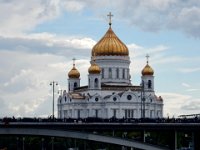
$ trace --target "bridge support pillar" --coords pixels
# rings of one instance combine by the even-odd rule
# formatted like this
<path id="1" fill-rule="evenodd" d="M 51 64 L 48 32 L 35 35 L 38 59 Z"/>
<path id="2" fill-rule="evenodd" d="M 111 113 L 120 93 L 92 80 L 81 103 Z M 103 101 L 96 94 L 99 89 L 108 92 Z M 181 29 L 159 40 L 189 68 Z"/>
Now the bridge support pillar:
<path id="1" fill-rule="evenodd" d="M 200 132 L 196 131 L 195 133 L 194 131 L 194 148 L 192 149 L 197 150 L 199 150 L 200 148 L 200 141 L 199 143 L 200 136 Z"/>
<path id="2" fill-rule="evenodd" d="M 172 131 L 170 135 L 171 138 L 170 143 L 169 145 L 171 150 L 176 150 L 177 148 L 177 131 Z"/>
<path id="3" fill-rule="evenodd" d="M 140 132 L 141 136 L 141 141 L 145 143 L 146 142 L 145 135 L 146 134 L 145 130 L 144 130 Z"/>

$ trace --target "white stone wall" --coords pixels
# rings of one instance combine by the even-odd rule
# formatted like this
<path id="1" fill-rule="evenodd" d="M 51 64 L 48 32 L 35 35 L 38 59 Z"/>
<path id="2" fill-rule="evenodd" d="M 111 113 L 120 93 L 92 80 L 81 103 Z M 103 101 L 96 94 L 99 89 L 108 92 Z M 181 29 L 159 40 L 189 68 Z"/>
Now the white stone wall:
<path id="1" fill-rule="evenodd" d="M 88 77 L 88 85 L 89 87 L 87 88 L 92 89 L 101 89 L 101 74 L 89 74 Z M 97 80 L 97 82 L 94 81 Z"/>
<path id="2" fill-rule="evenodd" d="M 74 89 L 74 83 L 77 83 L 77 87 L 80 87 L 80 79 L 78 78 L 69 78 L 68 81 L 68 89 L 69 91 L 73 91 Z"/>
<path id="3" fill-rule="evenodd" d="M 87 97 L 87 98 L 83 100 L 77 99 L 79 100 L 72 99 L 67 95 L 65 95 L 58 100 L 58 112 L 59 118 L 85 118 L 90 117 L 109 118 L 113 117 L 115 115 L 116 118 L 140 118 L 141 116 L 141 100 L 140 96 L 141 96 L 140 92 L 136 91 L 132 91 L 128 90 L 130 91 L 125 91 L 121 96 L 117 93 L 113 94 L 109 91 L 107 91 L 107 95 L 111 95 L 106 97 L 106 98 L 99 94 L 90 95 L 91 97 Z M 145 95 L 146 99 L 145 104 L 145 116 L 149 118 L 153 118 L 162 117 L 162 109 L 163 105 L 162 102 L 158 101 L 155 96 L 154 92 L 150 92 Z M 105 95 L 105 90 L 104 93 Z"/>
<path id="4" fill-rule="evenodd" d="M 150 75 L 146 75 L 141 77 L 143 82 L 144 82 L 144 90 L 149 91 L 154 91 L 154 76 Z M 149 89 L 149 83 L 147 82 L 151 81 L 151 86 Z"/>

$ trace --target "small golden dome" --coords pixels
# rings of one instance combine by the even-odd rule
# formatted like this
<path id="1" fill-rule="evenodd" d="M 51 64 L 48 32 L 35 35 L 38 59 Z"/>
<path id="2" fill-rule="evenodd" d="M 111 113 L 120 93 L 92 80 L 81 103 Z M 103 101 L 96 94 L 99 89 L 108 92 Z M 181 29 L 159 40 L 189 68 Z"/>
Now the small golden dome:
<path id="1" fill-rule="evenodd" d="M 143 77 L 145 75 L 153 75 L 154 73 L 153 69 L 150 67 L 148 63 L 147 63 L 145 67 L 143 68 L 142 73 Z"/>
<path id="2" fill-rule="evenodd" d="M 128 56 L 129 54 L 128 48 L 126 46 L 116 35 L 113 31 L 111 27 L 111 25 L 106 33 L 98 43 L 97 41 L 97 44 L 93 47 L 92 52 L 92 56 L 123 56 Z"/>
<path id="3" fill-rule="evenodd" d="M 69 70 L 68 77 L 71 78 L 79 78 L 80 77 L 80 73 L 79 72 L 75 67 L 75 64 L 71 70 L 70 72 Z"/>
<path id="4" fill-rule="evenodd" d="M 93 63 L 92 63 L 88 70 L 89 74 L 100 74 L 101 70 L 101 69 L 95 62 Z"/>

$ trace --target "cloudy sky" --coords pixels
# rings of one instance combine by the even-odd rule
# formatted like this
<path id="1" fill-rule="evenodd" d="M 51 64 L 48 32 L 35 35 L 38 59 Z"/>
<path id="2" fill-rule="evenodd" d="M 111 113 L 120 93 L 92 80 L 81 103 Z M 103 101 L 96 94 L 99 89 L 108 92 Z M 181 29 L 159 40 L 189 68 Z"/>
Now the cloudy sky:
<path id="1" fill-rule="evenodd" d="M 164 115 L 175 116 L 182 114 L 187 114 L 200 113 L 200 84 L 199 80 L 200 68 L 200 0 L 97 0 L 14 0 L 0 0 L 0 103 L 0 117 L 9 116 L 49 116 L 52 112 L 52 87 L 48 84 L 52 81 L 58 81 L 59 85 L 55 88 L 55 98 L 59 89 L 63 90 L 67 88 L 67 73 L 71 69 L 73 56 L 77 59 L 76 65 L 81 73 L 81 85 L 87 85 L 87 71 L 92 47 L 105 33 L 108 28 L 108 21 L 107 14 L 111 11 L 114 15 L 112 22 L 112 27 L 114 31 L 123 42 L 128 46 L 131 60 L 131 73 L 133 85 L 140 85 L 141 71 L 146 62 L 145 56 L 148 52 L 150 56 L 150 64 L 155 72 L 155 89 L 158 96 L 161 95 L 164 100 Z"/>

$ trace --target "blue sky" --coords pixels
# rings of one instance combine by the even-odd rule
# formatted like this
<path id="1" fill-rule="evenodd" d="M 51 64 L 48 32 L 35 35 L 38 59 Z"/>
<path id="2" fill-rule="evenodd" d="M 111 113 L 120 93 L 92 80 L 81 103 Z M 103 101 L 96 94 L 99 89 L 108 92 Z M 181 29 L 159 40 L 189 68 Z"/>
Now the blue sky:
<path id="1" fill-rule="evenodd" d="M 164 100 L 164 115 L 175 116 L 182 114 L 200 113 L 200 85 L 198 80 L 200 71 L 200 1 L 196 0 L 187 0 L 183 1 L 179 0 L 125 0 L 103 0 L 99 1 L 91 0 L 31 0 L 27 1 L 4 0 L 0 2 L 0 74 L 0 99 L 1 103 L 0 110 L 0 116 L 50 116 L 52 108 L 52 89 L 48 84 L 55 79 L 60 84 L 56 88 L 56 92 L 59 88 L 63 90 L 67 88 L 67 73 L 71 69 L 73 56 L 77 59 L 76 65 L 81 74 L 81 85 L 87 85 L 87 71 L 89 64 L 91 50 L 95 43 L 104 35 L 108 28 L 108 19 L 107 14 L 111 11 L 114 16 L 112 19 L 112 28 L 117 35 L 129 48 L 131 63 L 130 67 L 133 85 L 140 85 L 141 71 L 145 65 L 146 61 L 145 56 L 148 52 L 150 56 L 150 64 L 154 70 L 155 74 L 155 88 L 156 94 L 162 96 Z"/>

